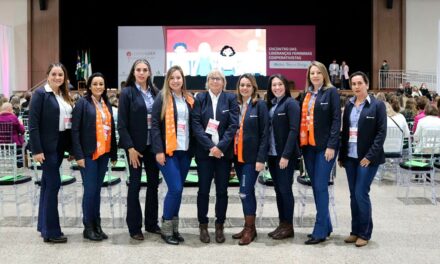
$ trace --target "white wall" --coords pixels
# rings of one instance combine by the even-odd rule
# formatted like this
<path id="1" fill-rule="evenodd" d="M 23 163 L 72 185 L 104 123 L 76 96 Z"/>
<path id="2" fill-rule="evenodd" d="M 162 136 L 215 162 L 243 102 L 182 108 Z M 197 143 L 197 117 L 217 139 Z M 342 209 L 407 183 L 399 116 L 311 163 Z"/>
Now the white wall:
<path id="1" fill-rule="evenodd" d="M 13 68 L 11 68 L 12 75 L 11 78 L 11 86 L 10 91 L 24 91 L 28 89 L 28 57 L 27 40 L 28 42 L 27 33 L 27 0 L 0 0 L 0 24 L 11 26 L 14 31 L 14 41 Z"/>
<path id="2" fill-rule="evenodd" d="M 438 48 L 439 31 L 438 28 L 440 16 L 440 0 L 406 0 L 406 70 L 410 70 L 435 73 L 436 72 L 438 56 L 437 52 Z"/>

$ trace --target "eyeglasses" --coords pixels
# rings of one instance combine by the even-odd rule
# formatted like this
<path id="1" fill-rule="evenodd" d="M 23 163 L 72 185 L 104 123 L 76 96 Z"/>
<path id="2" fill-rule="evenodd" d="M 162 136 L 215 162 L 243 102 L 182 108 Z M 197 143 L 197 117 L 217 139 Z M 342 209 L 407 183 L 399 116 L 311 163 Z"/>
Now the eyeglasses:
<path id="1" fill-rule="evenodd" d="M 219 81 L 218 82 L 222 80 L 220 77 L 210 77 L 209 80 L 215 81 Z"/>

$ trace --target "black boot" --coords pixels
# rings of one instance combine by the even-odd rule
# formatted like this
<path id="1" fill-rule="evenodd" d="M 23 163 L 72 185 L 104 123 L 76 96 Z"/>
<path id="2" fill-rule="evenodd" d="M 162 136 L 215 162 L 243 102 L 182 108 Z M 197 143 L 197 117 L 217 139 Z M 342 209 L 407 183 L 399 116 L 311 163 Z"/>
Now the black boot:
<path id="1" fill-rule="evenodd" d="M 172 221 L 173 225 L 173 234 L 174 238 L 180 242 L 184 242 L 184 239 L 179 232 L 179 218 L 177 217 L 173 217 Z"/>
<path id="2" fill-rule="evenodd" d="M 90 223 L 86 223 L 85 226 L 83 233 L 83 237 L 90 240 L 95 241 L 102 241 L 102 237 L 95 231 L 93 225 Z"/>
<path id="3" fill-rule="evenodd" d="M 163 220 L 162 225 L 161 232 L 161 236 L 164 241 L 168 244 L 174 245 L 178 245 L 179 243 L 179 242 L 173 235 L 173 225 L 172 220 Z"/>
<path id="4" fill-rule="evenodd" d="M 108 239 L 108 237 L 103 231 L 101 227 L 101 219 L 97 219 L 96 221 L 95 219 L 94 225 L 94 229 L 97 234 L 100 235 L 103 240 Z"/>

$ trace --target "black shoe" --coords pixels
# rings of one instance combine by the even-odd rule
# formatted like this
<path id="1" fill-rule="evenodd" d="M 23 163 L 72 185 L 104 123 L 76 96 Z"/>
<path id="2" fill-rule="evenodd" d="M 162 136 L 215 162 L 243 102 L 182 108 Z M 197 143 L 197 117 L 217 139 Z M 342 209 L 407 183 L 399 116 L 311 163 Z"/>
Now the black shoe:
<path id="1" fill-rule="evenodd" d="M 310 240 L 305 241 L 306 246 L 307 245 L 311 245 L 318 244 L 327 240 L 325 238 L 323 239 L 316 239 L 312 237 L 313 238 L 308 239 Z"/>
<path id="2" fill-rule="evenodd" d="M 150 233 L 157 234 L 161 235 L 161 230 L 159 226 L 157 225 L 152 227 L 146 228 L 145 229 L 146 231 Z"/>
<path id="3" fill-rule="evenodd" d="M 135 240 L 141 241 L 144 240 L 144 237 L 142 233 L 137 234 L 131 235 L 130 236 L 131 238 Z"/>
<path id="4" fill-rule="evenodd" d="M 101 227 L 101 220 L 99 219 L 97 220 L 96 220 L 94 224 L 95 224 L 94 228 L 95 232 L 104 240 L 109 238 L 108 237 L 107 234 L 104 233 Z"/>
<path id="5" fill-rule="evenodd" d="M 175 240 L 176 239 L 178 242 L 182 242 L 186 241 L 184 239 L 179 232 L 173 232 L 173 236 Z"/>
<path id="6" fill-rule="evenodd" d="M 58 236 L 60 237 L 48 238 L 43 238 L 44 242 L 49 243 L 66 243 L 68 239 L 66 238 L 68 237 L 62 236 Z"/>
<path id="7" fill-rule="evenodd" d="M 103 240 L 101 236 L 90 226 L 86 226 L 83 232 L 83 238 L 88 239 L 94 241 L 101 241 Z"/>
<path id="8" fill-rule="evenodd" d="M 307 234 L 307 238 L 312 238 L 312 234 Z M 330 237 L 331 233 L 330 231 L 327 236 L 327 238 Z"/>
<path id="9" fill-rule="evenodd" d="M 173 236 L 169 236 L 161 235 L 162 239 L 168 244 L 173 245 L 179 245 L 179 241 Z"/>

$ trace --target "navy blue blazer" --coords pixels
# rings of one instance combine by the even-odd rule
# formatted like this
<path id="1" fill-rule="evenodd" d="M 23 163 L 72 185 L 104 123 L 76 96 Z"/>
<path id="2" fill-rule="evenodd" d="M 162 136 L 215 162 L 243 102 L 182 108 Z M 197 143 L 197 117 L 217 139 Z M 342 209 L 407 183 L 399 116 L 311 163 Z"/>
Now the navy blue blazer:
<path id="1" fill-rule="evenodd" d="M 299 144 L 299 140 L 300 114 L 300 108 L 298 102 L 291 97 L 284 96 L 278 104 L 275 110 L 272 118 L 271 123 L 273 129 L 275 141 L 275 148 L 277 152 L 278 156 L 288 159 L 296 158 L 300 156 Z"/>
<path id="2" fill-rule="evenodd" d="M 217 146 L 223 153 L 225 158 L 229 158 L 232 159 L 233 155 L 233 140 L 238 127 L 238 117 L 239 109 L 235 94 L 224 92 L 222 92 L 218 101 L 216 112 L 216 119 L 220 122 L 218 127 L 219 139 Z M 192 113 L 192 129 L 197 142 L 195 152 L 196 158 L 208 158 L 210 149 L 215 146 L 211 139 L 211 135 L 206 133 L 205 132 L 209 119 L 214 117 L 211 98 L 208 92 L 198 93 L 195 99 L 195 104 Z"/>
<path id="3" fill-rule="evenodd" d="M 56 152 L 57 148 L 59 133 L 59 114 L 60 110 L 59 105 L 53 92 L 46 92 L 45 87 L 40 87 L 33 93 L 30 105 L 29 127 L 31 151 L 35 154 Z M 69 133 L 68 137 L 68 142 L 70 142 L 70 134 Z M 70 150 L 70 143 L 69 145 L 67 150 Z M 71 130 L 66 130 L 67 134 Z"/>
<path id="4" fill-rule="evenodd" d="M 314 106 L 314 131 L 316 146 L 317 149 L 322 150 L 329 148 L 336 150 L 339 146 L 341 122 L 341 114 L 340 97 L 335 87 L 331 87 L 326 89 L 319 89 L 317 97 Z M 306 93 L 303 93 L 300 101 L 300 108 L 302 106 Z"/>
<path id="5" fill-rule="evenodd" d="M 72 143 L 73 154 L 76 160 L 84 159 L 85 156 L 92 156 L 96 149 L 97 140 L 96 137 L 96 109 L 91 97 L 85 97 L 79 99 L 74 108 L 72 114 Z M 117 161 L 117 150 L 115 130 L 115 124 L 114 122 L 111 104 L 107 101 L 106 105 L 112 117 L 111 124 L 111 145 L 110 156 L 112 161 Z"/>
<path id="6" fill-rule="evenodd" d="M 147 116 L 148 112 L 141 92 L 134 86 L 129 86 L 124 88 L 123 88 L 119 98 L 118 111 L 118 122 L 119 142 L 119 146 L 124 149 L 128 149 L 134 147 L 137 151 L 142 152 L 147 148 L 148 131 Z M 155 90 L 152 88 L 151 89 L 153 97 L 157 96 Z"/>
<path id="7" fill-rule="evenodd" d="M 165 153 L 165 120 L 161 120 L 161 115 L 163 100 L 162 94 L 159 94 L 155 100 L 153 105 L 152 114 L 152 122 L 151 135 L 154 140 L 152 140 L 152 150 L 154 154 L 161 153 Z M 192 136 L 191 125 L 191 115 L 192 109 L 189 103 L 187 101 L 187 105 L 189 117 L 189 123 L 187 124 L 189 129 L 189 147 L 188 152 L 192 158 L 193 155 L 193 148 L 194 140 Z M 176 133 L 177 135 L 177 114 L 176 116 L 177 110 L 176 105 L 174 97 L 173 97 L 174 119 Z"/>
<path id="8" fill-rule="evenodd" d="M 386 108 L 384 103 L 370 96 L 371 102 L 366 101 L 365 105 L 360 114 L 358 127 L 357 151 L 359 160 L 366 158 L 371 162 L 370 165 L 378 165 L 385 162 L 385 158 L 383 146 L 386 137 L 387 125 L 387 121 Z M 347 102 L 343 116 L 343 126 L 341 138 L 341 146 L 338 159 L 343 163 L 348 157 L 348 144 L 350 120 L 349 120 L 351 112 L 354 106 L 351 102 Z"/>
<path id="9" fill-rule="evenodd" d="M 268 153 L 268 147 L 269 119 L 267 107 L 265 101 L 259 100 L 255 104 L 249 103 L 244 119 L 243 124 L 243 159 L 245 163 L 266 162 Z"/>

